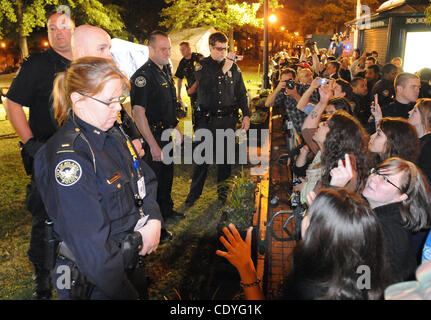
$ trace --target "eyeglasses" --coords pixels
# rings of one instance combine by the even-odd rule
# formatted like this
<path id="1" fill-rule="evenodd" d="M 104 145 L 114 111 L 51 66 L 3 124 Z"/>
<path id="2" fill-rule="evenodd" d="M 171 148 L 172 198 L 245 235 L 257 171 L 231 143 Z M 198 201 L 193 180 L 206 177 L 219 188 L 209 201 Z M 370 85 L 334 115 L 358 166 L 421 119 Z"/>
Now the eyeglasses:
<path id="1" fill-rule="evenodd" d="M 373 174 L 377 174 L 377 175 L 382 177 L 385 182 L 390 184 L 396 188 L 402 193 L 403 193 L 403 192 L 400 187 L 399 187 L 392 182 L 384 175 L 380 173 L 378 169 L 374 168 L 372 168 L 370 172 L 371 176 Z"/>
<path id="2" fill-rule="evenodd" d="M 212 46 L 213 48 L 220 52 L 225 51 L 229 50 L 228 49 L 228 47 L 220 47 Z"/>
<path id="3" fill-rule="evenodd" d="M 116 100 L 106 101 L 101 100 L 93 97 L 92 96 L 81 93 L 80 94 L 82 95 L 93 100 L 94 100 L 107 106 L 108 108 L 112 109 L 115 107 L 112 105 L 119 103 L 119 104 L 123 104 L 127 98 L 127 96 L 125 95 L 122 96 Z"/>

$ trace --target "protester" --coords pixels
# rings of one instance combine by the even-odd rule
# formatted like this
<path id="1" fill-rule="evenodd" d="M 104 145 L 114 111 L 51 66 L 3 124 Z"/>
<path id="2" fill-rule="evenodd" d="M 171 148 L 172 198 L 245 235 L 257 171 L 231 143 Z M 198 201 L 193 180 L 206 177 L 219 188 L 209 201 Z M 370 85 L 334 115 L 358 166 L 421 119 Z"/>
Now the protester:
<path id="1" fill-rule="evenodd" d="M 413 279 L 417 265 L 416 252 L 413 244 L 412 233 L 430 227 L 431 219 L 431 196 L 429 186 L 423 173 L 411 162 L 398 158 L 389 158 L 372 170 L 367 180 L 365 187 L 362 192 L 363 197 L 367 200 L 379 219 L 384 235 L 386 246 L 389 251 L 393 283 Z M 331 171 L 331 185 L 337 187 L 345 186 L 356 174 L 346 154 L 344 163 L 340 160 L 338 166 Z"/>
<path id="2" fill-rule="evenodd" d="M 369 145 L 369 150 L 375 154 L 376 154 L 377 164 L 391 157 L 398 157 L 413 162 L 415 162 L 419 154 L 419 139 L 415 127 L 406 120 L 402 118 L 394 118 L 388 117 L 386 118 L 382 118 L 378 123 L 376 132 L 370 136 Z"/>
<path id="3" fill-rule="evenodd" d="M 332 190 L 323 188 L 312 202 L 307 214 L 302 222 L 301 231 L 302 239 L 294 249 L 291 272 L 284 282 L 282 299 L 357 300 L 372 299 L 381 299 L 385 287 L 391 283 L 386 251 L 384 246 L 383 235 L 378 220 L 365 201 L 355 194 L 345 189 Z M 219 237 L 227 252 L 217 250 L 216 254 L 227 259 L 239 272 L 243 289 L 247 299 L 256 300 L 264 298 L 250 253 L 251 249 L 251 227 L 248 231 L 244 242 L 233 224 L 229 224 L 229 229 L 223 228 L 225 236 Z M 368 288 L 358 286 L 358 268 L 364 265 L 368 266 L 371 271 L 371 281 L 373 285 Z"/>

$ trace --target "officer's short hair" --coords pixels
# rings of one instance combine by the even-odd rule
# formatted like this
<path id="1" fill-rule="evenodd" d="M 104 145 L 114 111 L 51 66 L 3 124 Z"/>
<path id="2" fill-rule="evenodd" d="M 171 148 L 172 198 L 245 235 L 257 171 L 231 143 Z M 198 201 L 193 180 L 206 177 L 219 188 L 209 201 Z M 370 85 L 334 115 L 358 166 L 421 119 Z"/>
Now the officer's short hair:
<path id="1" fill-rule="evenodd" d="M 182 45 L 189 47 L 190 47 L 190 46 L 189 42 L 185 41 L 183 41 L 178 45 L 180 46 L 184 46 Z"/>
<path id="2" fill-rule="evenodd" d="M 75 26 L 75 22 L 73 17 L 71 13 L 72 12 L 67 12 L 63 9 L 60 7 L 55 9 L 51 11 L 49 11 L 46 15 L 46 22 L 55 14 L 62 14 L 67 15 L 70 19 L 73 25 L 74 26 Z"/>
<path id="3" fill-rule="evenodd" d="M 154 47 L 157 37 L 157 36 L 161 36 L 167 38 L 168 38 L 167 32 L 166 34 L 165 32 L 158 30 L 156 30 L 151 32 L 148 38 L 148 45 Z"/>
<path id="4" fill-rule="evenodd" d="M 228 41 L 228 39 L 226 35 L 222 32 L 215 32 L 209 36 L 209 45 L 214 46 L 215 46 L 216 42 L 225 43 L 229 42 Z"/>
<path id="5" fill-rule="evenodd" d="M 406 85 L 408 80 L 411 79 L 416 79 L 420 80 L 419 76 L 416 75 L 411 73 L 404 72 L 399 74 L 398 74 L 395 79 L 394 84 L 395 89 L 399 86 L 405 88 Z"/>
<path id="6" fill-rule="evenodd" d="M 384 65 L 381 70 L 382 75 L 387 74 L 393 71 L 397 71 L 398 69 L 394 64 L 388 63 Z"/>

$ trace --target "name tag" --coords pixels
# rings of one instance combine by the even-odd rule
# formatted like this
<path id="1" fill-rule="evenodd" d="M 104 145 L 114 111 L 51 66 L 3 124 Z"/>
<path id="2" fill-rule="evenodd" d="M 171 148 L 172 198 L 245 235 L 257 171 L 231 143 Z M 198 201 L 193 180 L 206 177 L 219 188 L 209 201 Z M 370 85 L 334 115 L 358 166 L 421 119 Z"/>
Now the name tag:
<path id="1" fill-rule="evenodd" d="M 145 182 L 144 177 L 141 177 L 137 182 L 138 188 L 138 192 L 141 199 L 145 199 L 144 198 L 146 194 Z"/>

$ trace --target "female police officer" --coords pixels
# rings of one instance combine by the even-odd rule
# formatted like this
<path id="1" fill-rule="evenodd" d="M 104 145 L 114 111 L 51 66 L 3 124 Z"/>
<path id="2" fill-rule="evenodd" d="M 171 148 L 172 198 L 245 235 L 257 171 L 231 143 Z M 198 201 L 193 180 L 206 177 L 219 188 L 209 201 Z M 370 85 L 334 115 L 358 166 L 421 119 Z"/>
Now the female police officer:
<path id="1" fill-rule="evenodd" d="M 137 293 L 127 274 L 131 263 L 128 251 L 129 244 L 124 240 L 132 235 L 144 244 L 138 255 L 147 255 L 158 247 L 162 220 L 156 197 L 157 183 L 153 172 L 137 157 L 130 140 L 116 123 L 116 116 L 121 107 L 123 89 L 128 89 L 128 81 L 111 60 L 101 58 L 89 57 L 75 60 L 68 70 L 58 75 L 54 83 L 53 97 L 56 118 L 61 128 L 37 154 L 34 165 L 36 180 L 49 216 L 53 223 L 55 236 L 60 241 L 59 252 L 53 272 L 54 284 L 58 290 L 60 298 L 125 299 L 137 299 Z"/>

